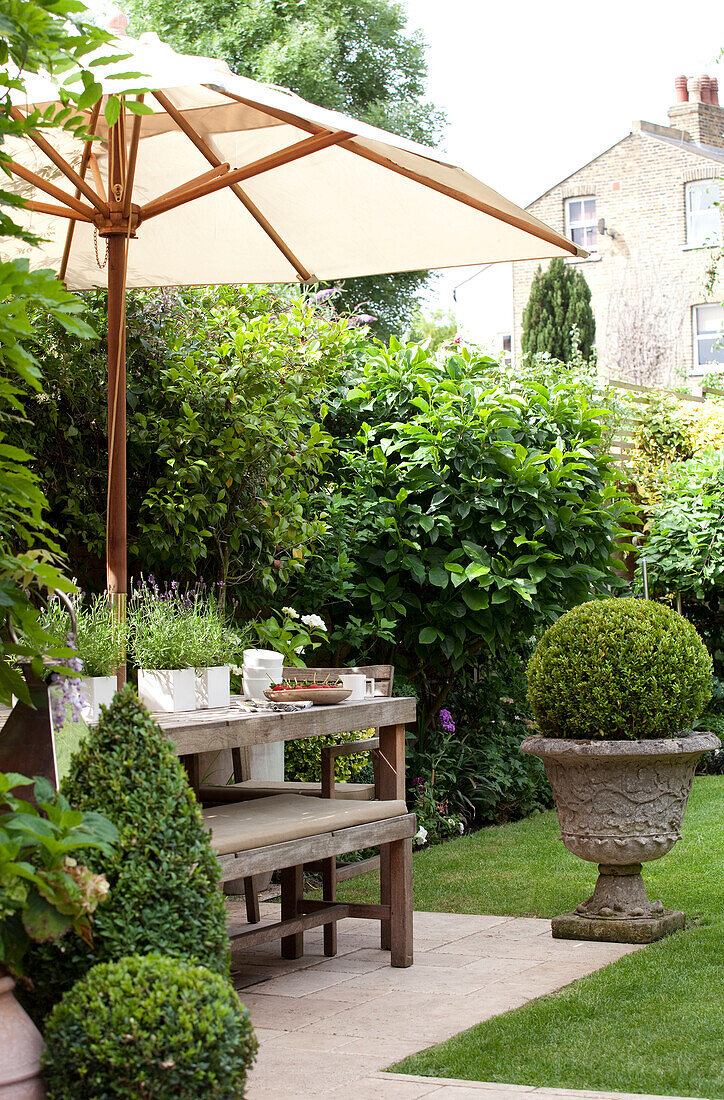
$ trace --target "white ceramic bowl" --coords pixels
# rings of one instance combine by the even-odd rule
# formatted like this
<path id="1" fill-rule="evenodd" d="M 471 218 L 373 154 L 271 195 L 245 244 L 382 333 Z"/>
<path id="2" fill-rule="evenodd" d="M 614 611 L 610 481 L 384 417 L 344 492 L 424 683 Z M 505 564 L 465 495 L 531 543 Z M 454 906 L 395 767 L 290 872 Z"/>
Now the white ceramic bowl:
<path id="1" fill-rule="evenodd" d="M 247 671 L 253 669 L 279 669 L 283 668 L 283 656 L 276 651 L 251 649 L 243 651 L 243 664 Z"/>

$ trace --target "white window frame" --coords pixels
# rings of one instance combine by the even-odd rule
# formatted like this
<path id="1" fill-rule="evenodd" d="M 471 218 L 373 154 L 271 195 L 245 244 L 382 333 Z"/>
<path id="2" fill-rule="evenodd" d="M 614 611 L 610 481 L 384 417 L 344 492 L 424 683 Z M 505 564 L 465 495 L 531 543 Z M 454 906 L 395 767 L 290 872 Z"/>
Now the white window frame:
<path id="1" fill-rule="evenodd" d="M 594 217 L 587 219 L 583 217 L 583 204 L 587 201 L 597 202 L 595 195 L 589 194 L 578 196 L 572 196 L 564 200 L 565 235 L 570 239 L 574 241 L 573 230 L 584 229 L 586 238 L 590 234 L 592 239 L 587 243 L 578 244 L 588 252 L 596 252 L 598 241 L 598 218 L 597 211 L 594 207 Z M 582 216 L 578 219 L 571 219 L 570 205 L 579 201 L 582 205 Z"/>
<path id="2" fill-rule="evenodd" d="M 703 375 L 711 371 L 720 370 L 724 372 L 724 307 L 717 303 L 701 303 L 692 307 L 693 362 L 692 375 Z M 699 311 L 711 311 L 712 314 L 718 311 L 720 323 L 719 334 L 722 344 L 721 349 L 717 348 L 717 353 L 723 356 L 722 361 L 714 362 L 709 361 L 705 362 L 700 362 L 700 344 L 703 339 L 709 340 L 717 332 L 716 328 L 706 327 L 700 328 L 700 320 Z"/>
<path id="3" fill-rule="evenodd" d="M 706 178 L 708 179 L 690 181 L 685 184 L 686 243 L 689 248 L 713 247 L 721 243 L 721 218 L 719 205 L 721 192 L 719 178 Z M 703 192 L 709 194 L 711 199 L 709 206 L 699 209 L 692 209 L 691 196 Z"/>

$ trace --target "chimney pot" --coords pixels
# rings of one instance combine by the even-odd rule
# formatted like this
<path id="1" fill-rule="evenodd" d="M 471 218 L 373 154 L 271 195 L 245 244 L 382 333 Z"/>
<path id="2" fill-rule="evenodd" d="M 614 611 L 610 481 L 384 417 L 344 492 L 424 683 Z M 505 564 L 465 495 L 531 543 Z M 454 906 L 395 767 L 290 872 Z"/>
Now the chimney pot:
<path id="1" fill-rule="evenodd" d="M 701 87 L 700 78 L 689 78 L 687 87 L 688 85 L 689 100 L 692 102 L 701 102 Z"/>
<path id="2" fill-rule="evenodd" d="M 118 36 L 125 36 L 127 32 L 128 18 L 122 10 L 114 4 L 109 10 L 105 29 Z"/>
<path id="3" fill-rule="evenodd" d="M 710 80 L 710 102 L 714 105 L 719 105 L 718 90 L 718 78 L 713 76 Z"/>
<path id="4" fill-rule="evenodd" d="M 681 75 L 675 78 L 675 84 L 676 102 L 688 102 L 689 99 L 687 85 L 687 78 L 685 75 Z"/>
<path id="5" fill-rule="evenodd" d="M 708 74 L 703 74 L 700 78 L 701 94 L 703 103 L 711 103 L 710 80 Z"/>

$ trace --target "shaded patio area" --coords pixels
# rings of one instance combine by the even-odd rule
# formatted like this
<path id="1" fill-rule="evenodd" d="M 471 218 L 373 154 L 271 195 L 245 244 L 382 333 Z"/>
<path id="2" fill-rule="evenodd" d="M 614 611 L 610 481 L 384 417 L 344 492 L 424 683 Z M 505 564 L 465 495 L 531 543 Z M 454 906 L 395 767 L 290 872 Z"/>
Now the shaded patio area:
<path id="1" fill-rule="evenodd" d="M 434 1079 L 404 1079 L 379 1073 L 396 1061 L 450 1037 L 475 1024 L 554 991 L 639 948 L 629 945 L 552 940 L 549 920 L 516 917 L 415 912 L 415 965 L 407 970 L 389 967 L 389 953 L 379 950 L 379 931 L 372 922 L 350 919 L 339 922 L 339 954 L 333 958 L 323 957 L 321 928 L 305 935 L 305 956 L 297 960 L 282 960 L 276 942 L 233 954 L 232 977 L 241 998 L 250 1011 L 261 1049 L 248 1086 L 249 1100 L 292 1100 L 313 1097 L 325 1100 L 360 1100 L 367 1097 L 410 1098 L 438 1093 L 439 1100 L 463 1100 L 468 1094 L 455 1085 L 450 1092 Z M 507 1089 L 503 1086 L 472 1085 L 470 1094 L 494 1100 L 495 1093 L 549 1095 L 551 1090 Z M 229 901 L 230 932 L 244 923 L 243 902 Z M 278 906 L 268 902 L 261 907 L 264 921 L 278 920 Z"/>

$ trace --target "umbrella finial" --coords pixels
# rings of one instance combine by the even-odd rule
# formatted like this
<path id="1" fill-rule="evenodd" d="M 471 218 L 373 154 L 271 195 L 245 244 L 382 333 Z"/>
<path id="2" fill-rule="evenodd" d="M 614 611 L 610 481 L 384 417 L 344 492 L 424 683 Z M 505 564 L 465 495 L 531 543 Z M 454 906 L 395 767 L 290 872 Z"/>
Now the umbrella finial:
<path id="1" fill-rule="evenodd" d="M 128 18 L 118 6 L 115 5 L 110 8 L 106 24 L 106 29 L 111 32 L 119 36 L 125 36 L 127 32 Z"/>

